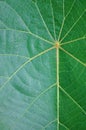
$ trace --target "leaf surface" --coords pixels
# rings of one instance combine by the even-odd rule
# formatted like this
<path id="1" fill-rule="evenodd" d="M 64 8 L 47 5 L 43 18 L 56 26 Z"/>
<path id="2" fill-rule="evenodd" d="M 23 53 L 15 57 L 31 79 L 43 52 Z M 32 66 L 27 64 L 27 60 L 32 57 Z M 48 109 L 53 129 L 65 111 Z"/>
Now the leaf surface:
<path id="1" fill-rule="evenodd" d="M 0 0 L 0 130 L 86 130 L 86 1 L 84 0 L 80 1 L 80 0 L 33 0 Z"/>

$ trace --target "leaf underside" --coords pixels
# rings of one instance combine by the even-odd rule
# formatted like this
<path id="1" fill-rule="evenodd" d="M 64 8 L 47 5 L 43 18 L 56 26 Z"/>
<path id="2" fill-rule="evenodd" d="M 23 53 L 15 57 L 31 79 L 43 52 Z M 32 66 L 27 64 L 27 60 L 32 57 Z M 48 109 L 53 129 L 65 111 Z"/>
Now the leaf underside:
<path id="1" fill-rule="evenodd" d="M 0 130 L 86 130 L 86 1 L 84 0 L 0 0 Z"/>

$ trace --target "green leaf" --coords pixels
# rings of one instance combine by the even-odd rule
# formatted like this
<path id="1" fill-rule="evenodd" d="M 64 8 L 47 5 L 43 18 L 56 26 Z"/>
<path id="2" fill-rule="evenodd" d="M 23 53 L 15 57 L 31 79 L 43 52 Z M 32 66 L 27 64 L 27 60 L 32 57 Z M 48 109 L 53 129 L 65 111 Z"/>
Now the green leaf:
<path id="1" fill-rule="evenodd" d="M 1 0 L 0 3 L 0 130 L 86 130 L 86 1 L 84 0 Z"/>

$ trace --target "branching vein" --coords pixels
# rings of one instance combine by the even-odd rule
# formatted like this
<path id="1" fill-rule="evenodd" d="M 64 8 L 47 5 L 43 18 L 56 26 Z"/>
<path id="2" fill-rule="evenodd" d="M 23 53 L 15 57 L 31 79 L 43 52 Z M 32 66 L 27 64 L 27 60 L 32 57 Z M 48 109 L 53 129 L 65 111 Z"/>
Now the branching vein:
<path id="1" fill-rule="evenodd" d="M 65 18 L 64 14 L 65 16 L 64 11 L 64 0 L 63 1 L 63 19 L 61 27 L 58 38 L 58 42 L 60 39 L 60 38 L 62 31 L 64 24 Z"/>
<path id="2" fill-rule="evenodd" d="M 39 99 L 41 99 L 39 98 L 52 88 L 56 86 L 56 83 L 55 83 L 51 85 L 44 90 L 35 98 L 33 100 L 24 111 L 24 112 L 16 121 L 24 117 L 24 116 L 30 109 L 35 102 Z"/>
<path id="3" fill-rule="evenodd" d="M 12 74 L 6 81 L 7 82 L 3 82 L 5 83 L 0 87 L 0 91 L 4 88 L 9 81 L 20 71 L 23 67 L 33 60 L 42 55 L 49 51 L 50 51 L 55 48 L 54 46 L 36 55 L 25 62 Z"/>
<path id="4" fill-rule="evenodd" d="M 58 123 L 66 129 L 66 130 L 70 130 L 68 127 L 61 122 Z"/>
<path id="5" fill-rule="evenodd" d="M 60 86 L 60 88 L 67 96 L 68 97 L 75 103 L 73 104 L 76 104 L 81 111 L 86 115 L 86 111 L 73 99 L 64 89 Z"/>
<path id="6" fill-rule="evenodd" d="M 70 53 L 61 47 L 59 48 L 74 59 L 81 64 L 86 67 L 86 64 L 81 61 Z"/>
<path id="7" fill-rule="evenodd" d="M 75 22 L 67 32 L 60 41 L 61 43 L 64 39 L 71 31 L 79 21 L 82 17 L 86 11 L 85 9 L 83 12 Z"/>
<path id="8" fill-rule="evenodd" d="M 65 21 L 66 19 L 72 10 L 74 5 L 76 1 L 77 0 L 74 0 L 71 6 L 71 7 L 65 17 Z"/>
<path id="9" fill-rule="evenodd" d="M 50 0 L 51 8 L 52 9 L 52 13 L 53 25 L 54 33 L 55 39 L 56 41 L 56 35 L 55 26 L 55 22 L 54 13 L 53 9 L 52 0 Z"/>
<path id="10" fill-rule="evenodd" d="M 77 38 L 70 41 L 68 41 L 60 44 L 62 45 L 60 46 L 72 43 L 86 39 L 86 37 L 84 35 L 83 37 Z"/>
<path id="11" fill-rule="evenodd" d="M 47 122 L 49 123 L 45 125 L 42 130 L 46 130 L 44 129 L 48 127 L 53 123 L 56 122 L 57 124 L 58 120 L 59 119 L 55 119 L 53 120 L 49 122 Z M 67 130 L 69 130 L 69 128 L 61 122 L 58 123 L 65 128 Z"/>
<path id="12" fill-rule="evenodd" d="M 30 58 L 25 56 L 14 54 L 0 54 L 0 56 L 5 56 L 18 57 L 28 59 Z"/>
<path id="13" fill-rule="evenodd" d="M 12 28 L 9 28 L 5 29 L 0 29 L 0 30 L 13 31 L 17 31 L 22 33 L 26 33 L 31 35 L 35 37 L 48 43 L 52 45 L 53 45 L 53 42 L 49 41 L 48 40 L 43 38 L 38 35 L 35 34 L 30 31 L 26 31 L 13 29 Z"/>
<path id="14" fill-rule="evenodd" d="M 41 13 L 37 4 L 36 2 L 35 5 L 38 11 L 41 18 L 46 29 L 48 33 L 54 42 L 54 39 L 51 34 L 45 22 Z"/>
<path id="15" fill-rule="evenodd" d="M 26 27 L 29 32 L 30 30 L 26 24 L 23 19 L 13 7 L 10 6 L 12 5 L 9 5 L 6 1 L 2 1 L 4 2 L 8 5 L 10 9 L 12 9 L 15 13 L 22 21 Z"/>

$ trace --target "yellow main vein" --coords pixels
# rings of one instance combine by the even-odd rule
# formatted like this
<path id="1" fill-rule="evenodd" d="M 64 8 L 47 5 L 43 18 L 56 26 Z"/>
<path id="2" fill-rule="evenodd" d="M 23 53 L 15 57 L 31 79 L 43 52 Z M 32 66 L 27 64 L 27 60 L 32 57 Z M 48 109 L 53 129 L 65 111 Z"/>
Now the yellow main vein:
<path id="1" fill-rule="evenodd" d="M 58 121 L 57 130 L 59 130 L 59 48 L 57 48 L 56 53 L 56 57 L 57 69 L 57 115 Z"/>

